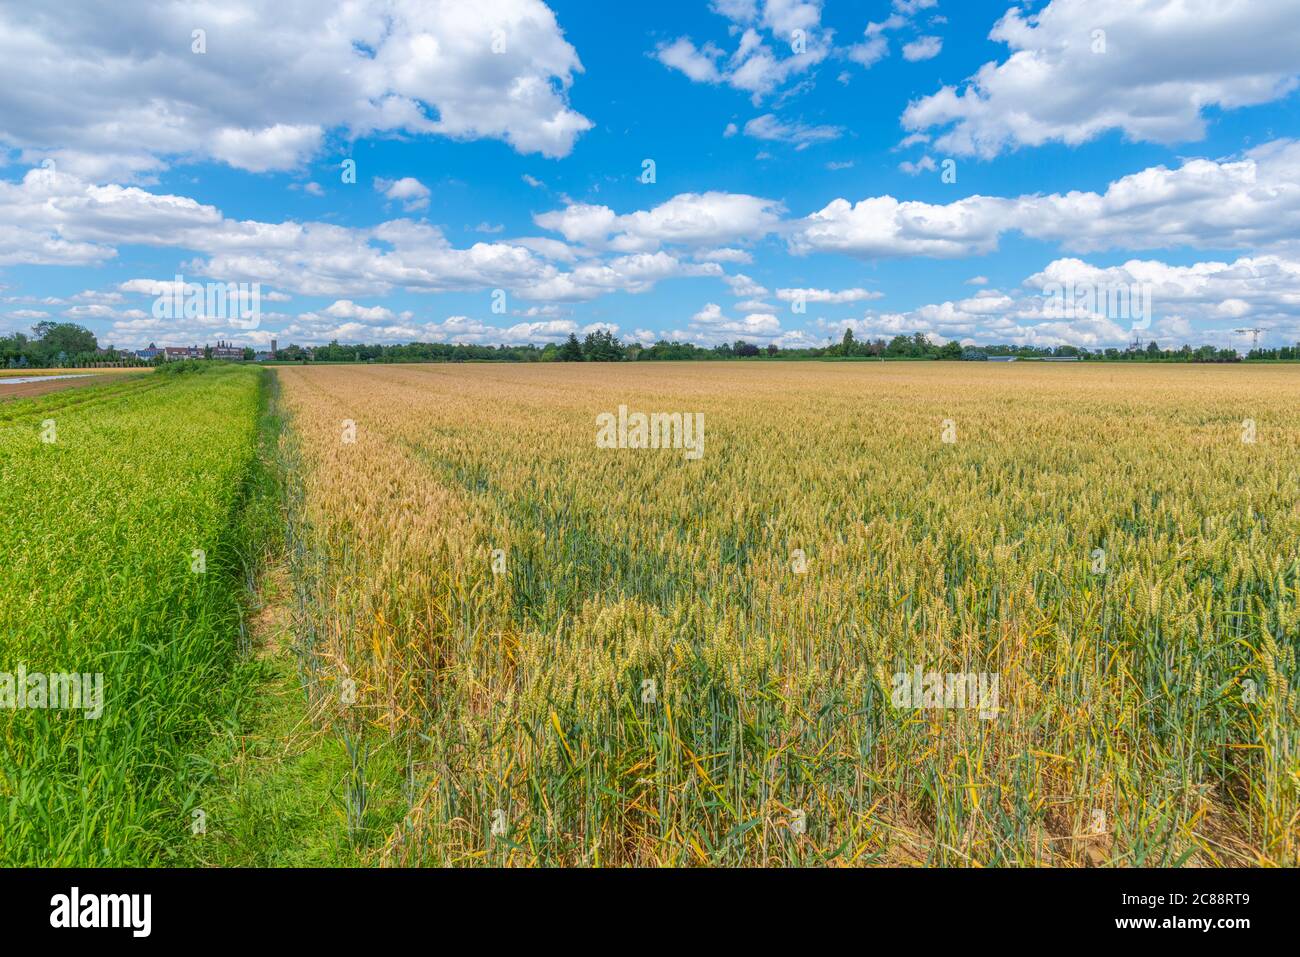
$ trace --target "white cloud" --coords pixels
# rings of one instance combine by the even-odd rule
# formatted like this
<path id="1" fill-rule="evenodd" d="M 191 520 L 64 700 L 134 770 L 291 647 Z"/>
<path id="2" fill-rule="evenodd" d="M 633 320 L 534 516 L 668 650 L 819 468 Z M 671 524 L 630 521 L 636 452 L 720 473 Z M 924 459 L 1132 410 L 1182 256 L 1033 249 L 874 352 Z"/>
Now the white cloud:
<path id="1" fill-rule="evenodd" d="M 937 0 L 896 0 L 892 5 L 893 12 L 883 21 L 869 22 L 863 33 L 864 40 L 849 47 L 845 52 L 849 59 L 868 68 L 888 55 L 889 46 L 886 34 L 890 31 L 899 31 L 912 25 L 915 14 L 922 10 L 937 6 Z M 924 36 L 904 45 L 903 52 L 905 59 L 912 61 L 928 59 L 938 55 L 942 45 L 941 38 L 934 36 Z M 932 24 L 947 22 L 936 16 L 931 20 Z"/>
<path id="2" fill-rule="evenodd" d="M 701 310 L 694 314 L 685 330 L 675 330 L 664 337 L 674 341 L 689 341 L 699 345 L 713 345 L 739 338 L 749 341 L 771 341 L 781 335 L 783 330 L 777 317 L 769 313 L 751 313 L 739 319 L 728 317 L 717 303 L 707 303 Z"/>
<path id="3" fill-rule="evenodd" d="M 563 302 L 573 302 L 589 300 L 611 292 L 644 293 L 650 291 L 659 280 L 678 277 L 721 275 L 721 267 L 715 263 L 685 263 L 676 257 L 660 251 L 653 253 L 639 253 L 615 258 L 608 261 L 583 263 L 567 273 L 558 273 L 518 286 L 517 293 L 524 299 Z"/>
<path id="4" fill-rule="evenodd" d="M 752 119 L 745 124 L 744 131 L 747 136 L 763 140 L 784 142 L 794 144 L 797 150 L 802 150 L 816 143 L 835 140 L 843 135 L 842 128 L 828 125 L 810 126 L 797 121 L 787 122 L 770 113 Z"/>
<path id="5" fill-rule="evenodd" d="M 821 26 L 821 0 L 763 0 L 759 2 L 715 2 L 712 11 L 731 20 L 731 35 L 740 37 L 731 55 L 712 43 L 698 44 L 689 37 L 680 37 L 671 42 L 661 43 L 653 54 L 663 65 L 682 73 L 694 82 L 727 85 L 750 94 L 755 103 L 824 60 L 831 53 L 833 32 Z"/>
<path id="6" fill-rule="evenodd" d="M 865 42 L 853 45 L 847 50 L 847 54 L 850 59 L 864 67 L 869 67 L 885 57 L 888 53 L 888 39 L 882 34 L 878 32 L 873 34 L 868 33 Z"/>
<path id="7" fill-rule="evenodd" d="M 860 257 L 924 256 L 942 258 L 959 257 L 989 252 L 996 248 L 999 234 L 1007 218 L 1008 201 L 974 196 L 944 206 L 913 201 L 901 202 L 891 196 L 880 196 L 853 203 L 837 198 L 821 210 L 801 220 L 789 238 L 792 251 L 798 254 L 817 252 L 838 252 Z"/>
<path id="8" fill-rule="evenodd" d="M 903 161 L 899 163 L 899 169 L 903 172 L 909 175 L 917 175 L 922 172 L 932 172 L 937 169 L 937 165 L 934 159 L 927 155 L 914 162 L 910 161 Z"/>
<path id="9" fill-rule="evenodd" d="M 708 43 L 701 49 L 697 49 L 689 38 L 681 37 L 672 43 L 659 46 L 656 56 L 664 65 L 679 70 L 694 82 L 718 83 L 724 78 L 717 65 L 718 59 L 725 55 L 723 51 Z"/>
<path id="10" fill-rule="evenodd" d="M 873 197 L 852 203 L 842 198 L 798 222 L 788 238 L 796 253 L 835 251 L 863 257 L 918 255 L 940 257 L 958 257 L 993 252 L 1002 233 L 1017 231 L 1032 238 L 1056 242 L 1068 251 L 1089 252 L 1106 249 L 1219 248 L 1295 248 L 1300 230 L 1300 141 L 1278 140 L 1253 149 L 1240 158 L 1223 160 L 1189 159 L 1173 170 L 1160 165 L 1117 179 L 1102 193 L 1081 191 L 1003 198 L 974 195 L 948 204 L 900 201 L 891 196 Z"/>
<path id="11" fill-rule="evenodd" d="M 368 323 L 378 323 L 391 321 L 395 318 L 393 312 L 386 307 L 381 306 L 365 307 L 348 300 L 337 300 L 324 310 L 324 314 L 331 317 L 341 319 L 350 319 Z"/>
<path id="12" fill-rule="evenodd" d="M 758 298 L 768 295 L 768 289 L 745 274 L 735 274 L 721 277 L 730 287 L 733 295 L 739 298 Z"/>
<path id="13" fill-rule="evenodd" d="M 991 157 L 1007 149 L 1056 141 L 1075 146 L 1116 129 L 1130 139 L 1169 143 L 1196 140 L 1204 136 L 1207 108 L 1229 109 L 1269 102 L 1295 89 L 1300 66 L 1300 4 L 1299 0 L 1200 2 L 1184 0 L 1054 0 L 1035 13 L 1013 6 L 994 27 L 989 38 L 1006 44 L 1012 53 L 1003 63 L 985 63 L 960 91 L 951 85 L 909 104 L 901 122 L 909 130 L 947 129 L 936 141 L 936 148 L 952 154 Z"/>
<path id="14" fill-rule="evenodd" d="M 313 125 L 296 125 L 277 123 L 264 129 L 223 128 L 214 132 L 208 141 L 207 150 L 208 155 L 231 166 L 253 172 L 298 168 L 319 150 L 323 135 L 321 127 Z"/>
<path id="15" fill-rule="evenodd" d="M 1264 330 L 1260 343 L 1275 346 L 1300 340 L 1300 260 L 1279 256 L 1247 256 L 1231 262 L 1201 262 L 1186 266 L 1173 266 L 1157 260 L 1131 260 L 1115 267 L 1097 267 L 1076 258 L 1059 258 L 1025 280 L 1021 290 L 1009 293 L 987 288 L 966 299 L 929 304 L 905 312 L 868 313 L 859 320 L 817 321 L 814 325 L 825 334 L 839 334 L 847 325 L 862 337 L 909 335 L 919 331 L 939 340 L 1053 346 L 1067 344 L 1092 348 L 1124 347 L 1142 327 L 1132 310 L 1112 309 L 1108 290 L 1123 289 L 1131 296 L 1141 287 L 1150 298 L 1152 326 L 1141 334 L 1148 340 L 1157 339 L 1164 348 L 1211 342 L 1226 346 L 1232 329 L 1245 321 Z M 1080 295 L 1064 298 L 1055 294 L 1061 288 L 1093 292 L 1093 300 Z"/>
<path id="16" fill-rule="evenodd" d="M 213 159 L 252 171 L 295 168 L 317 152 L 328 130 L 342 129 L 355 137 L 377 132 L 503 140 L 520 152 L 563 157 L 592 122 L 568 106 L 567 90 L 582 66 L 549 8 L 540 0 L 354 0 L 323 16 L 317 6 L 257 0 L 226 0 L 217 8 L 178 2 L 68 0 L 55 7 L 28 4 L 6 5 L 0 16 L 0 143 L 23 150 L 27 162 L 51 154 L 65 171 L 98 181 L 148 176 L 173 159 Z M 191 32 L 205 29 L 206 52 L 192 52 Z"/>
<path id="17" fill-rule="evenodd" d="M 693 258 L 699 261 L 705 261 L 721 263 L 748 264 L 752 262 L 752 255 L 746 251 L 741 249 L 725 247 L 721 248 L 703 249 L 695 252 Z"/>
<path id="18" fill-rule="evenodd" d="M 843 304 L 882 298 L 884 293 L 860 288 L 854 288 L 836 291 L 827 289 L 805 288 L 781 288 L 776 290 L 777 299 L 788 302 L 799 301 L 824 304 Z"/>
<path id="19" fill-rule="evenodd" d="M 391 201 L 401 202 L 404 210 L 409 212 L 428 208 L 431 192 L 429 188 L 413 177 L 404 177 L 393 181 L 376 177 L 373 184 L 375 189 Z"/>
<path id="20" fill-rule="evenodd" d="M 117 243 L 186 249 L 200 256 L 177 267 L 193 280 L 201 277 L 223 282 L 260 282 L 265 287 L 305 295 L 355 298 L 388 294 L 396 289 L 436 292 L 502 288 L 526 300 L 581 301 L 613 292 L 646 293 L 658 280 L 682 276 L 721 276 L 722 268 L 717 261 L 690 262 L 652 247 L 669 242 L 709 248 L 719 241 L 769 232 L 780 220 L 780 206 L 764 199 L 726 194 L 682 195 L 655 209 L 610 220 L 618 231 L 606 252 L 638 251 L 605 259 L 550 237 L 476 243 L 459 249 L 435 226 L 400 218 L 365 228 L 350 228 L 327 223 L 265 222 L 226 219 L 217 209 L 180 196 L 151 193 L 136 187 L 93 186 L 69 176 L 35 169 L 20 183 L 0 182 L 0 263 L 79 264 L 101 262 L 115 257 Z M 577 264 L 566 273 L 556 262 Z"/>
<path id="21" fill-rule="evenodd" d="M 942 48 L 942 38 L 928 34 L 906 44 L 901 48 L 904 59 L 910 62 L 917 62 L 932 59 L 940 53 Z"/>
<path id="22" fill-rule="evenodd" d="M 570 242 L 599 247 L 607 246 L 618 251 L 652 251 L 667 243 L 701 246 L 711 246 L 760 238 L 773 230 L 780 220 L 783 207 L 776 201 L 743 194 L 709 192 L 701 194 L 682 193 L 654 208 L 621 215 L 603 205 L 573 204 L 563 209 L 537 215 L 533 219 L 540 227 L 559 232 Z"/>

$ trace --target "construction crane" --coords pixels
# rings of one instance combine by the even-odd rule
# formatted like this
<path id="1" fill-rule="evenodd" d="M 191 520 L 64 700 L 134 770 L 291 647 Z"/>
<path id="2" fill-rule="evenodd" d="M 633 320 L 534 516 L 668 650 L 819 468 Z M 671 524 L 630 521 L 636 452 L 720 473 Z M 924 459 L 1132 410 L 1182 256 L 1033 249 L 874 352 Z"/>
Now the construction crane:
<path id="1" fill-rule="evenodd" d="M 1238 328 L 1231 331 L 1235 334 L 1252 334 L 1252 351 L 1258 349 L 1259 336 L 1265 331 L 1260 328 Z"/>

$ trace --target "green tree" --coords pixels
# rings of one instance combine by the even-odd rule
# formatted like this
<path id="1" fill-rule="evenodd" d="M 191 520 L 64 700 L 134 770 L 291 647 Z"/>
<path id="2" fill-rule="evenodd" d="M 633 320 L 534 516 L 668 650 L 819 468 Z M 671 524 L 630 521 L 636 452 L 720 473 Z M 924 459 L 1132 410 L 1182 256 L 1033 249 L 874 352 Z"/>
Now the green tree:
<path id="1" fill-rule="evenodd" d="M 911 340 L 906 336 L 900 334 L 893 337 L 890 341 L 885 350 L 885 355 L 893 357 L 909 355 L 911 347 Z"/>
<path id="2" fill-rule="evenodd" d="M 622 346 L 609 330 L 598 329 L 588 333 L 582 347 L 583 358 L 587 361 L 605 362 L 612 361 L 620 361 L 625 357 Z"/>
<path id="3" fill-rule="evenodd" d="M 584 360 L 583 348 L 575 334 L 571 333 L 566 343 L 561 347 L 558 357 L 558 361 L 575 362 L 579 362 Z"/>
<path id="4" fill-rule="evenodd" d="M 68 358 L 94 353 L 97 348 L 96 336 L 87 329 L 74 323 L 59 323 L 51 321 L 43 321 L 32 327 L 36 337 L 32 350 L 36 357 L 47 364 L 61 354 Z"/>

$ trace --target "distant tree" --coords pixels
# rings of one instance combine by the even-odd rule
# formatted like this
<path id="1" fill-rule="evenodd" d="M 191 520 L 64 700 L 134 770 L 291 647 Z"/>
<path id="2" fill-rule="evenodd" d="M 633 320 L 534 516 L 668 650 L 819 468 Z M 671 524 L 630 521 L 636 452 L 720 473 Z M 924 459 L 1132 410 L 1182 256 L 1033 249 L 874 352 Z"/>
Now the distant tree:
<path id="1" fill-rule="evenodd" d="M 910 354 L 911 346 L 911 340 L 906 336 L 900 334 L 893 337 L 890 341 L 885 350 L 885 355 L 893 357 L 898 356 L 906 356 Z"/>
<path id="2" fill-rule="evenodd" d="M 840 354 L 846 357 L 855 356 L 856 348 L 856 344 L 852 328 L 847 326 L 844 331 L 840 346 Z"/>
<path id="3" fill-rule="evenodd" d="M 608 329 L 597 329 L 587 334 L 582 346 L 582 352 L 584 360 L 597 362 L 620 361 L 625 357 L 622 346 Z"/>
<path id="4" fill-rule="evenodd" d="M 36 337 L 32 345 L 32 353 L 42 362 L 52 361 L 62 354 L 65 362 L 69 358 L 95 353 L 97 346 L 96 338 L 88 329 L 73 323 L 61 323 L 50 321 L 42 321 L 31 328 Z"/>
<path id="5" fill-rule="evenodd" d="M 575 362 L 579 362 L 584 360 L 583 348 L 575 334 L 571 333 L 566 343 L 559 349 L 558 361 Z"/>

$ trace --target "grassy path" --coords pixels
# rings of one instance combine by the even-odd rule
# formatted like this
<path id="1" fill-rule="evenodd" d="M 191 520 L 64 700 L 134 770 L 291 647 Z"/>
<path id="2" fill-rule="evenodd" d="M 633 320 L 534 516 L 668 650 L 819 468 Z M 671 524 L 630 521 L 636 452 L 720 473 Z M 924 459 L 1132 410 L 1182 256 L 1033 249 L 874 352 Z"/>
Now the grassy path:
<path id="1" fill-rule="evenodd" d="M 346 817 L 340 795 L 348 770 L 348 757 L 307 706 L 293 634 L 293 592 L 286 560 L 284 532 L 290 506 L 287 483 L 294 467 L 287 461 L 276 378 L 270 375 L 259 420 L 255 492 L 249 503 L 248 518 L 268 530 L 254 588 L 247 596 L 248 647 L 239 669 L 253 692 L 198 757 L 209 778 L 198 798 L 205 824 L 202 833 L 194 833 L 182 852 L 187 863 L 200 866 L 347 866 L 357 859 L 346 837 Z"/>

